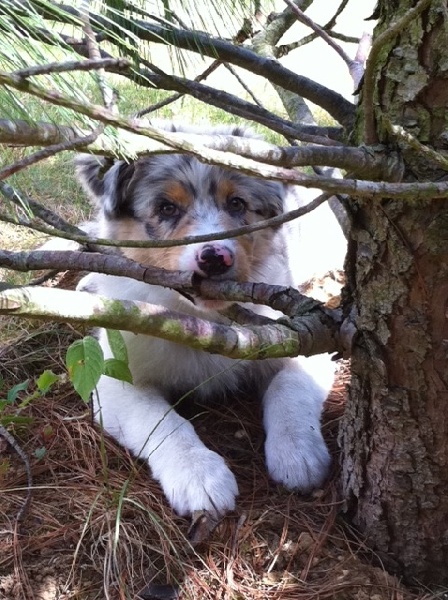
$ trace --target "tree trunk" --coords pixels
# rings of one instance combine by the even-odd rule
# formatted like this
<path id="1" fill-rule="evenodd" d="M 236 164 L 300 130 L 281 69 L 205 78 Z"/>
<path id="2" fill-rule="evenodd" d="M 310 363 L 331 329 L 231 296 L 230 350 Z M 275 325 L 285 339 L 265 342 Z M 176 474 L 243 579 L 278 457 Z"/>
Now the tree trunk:
<path id="1" fill-rule="evenodd" d="M 405 201 L 353 201 L 353 232 L 347 264 L 349 285 L 359 312 L 358 323 L 359 332 L 352 355 L 352 376 L 347 409 L 340 435 L 343 457 L 342 483 L 348 514 L 386 565 L 402 574 L 409 581 L 422 581 L 429 585 L 448 583 L 448 201 L 440 199 L 430 201 L 412 200 Z M 381 115 L 386 115 L 394 125 L 402 126 L 422 143 L 439 151 L 447 148 L 448 116 L 448 13 L 445 1 L 432 0 L 430 7 L 384 47 L 376 65 L 375 107 L 376 129 L 380 143 L 390 143 Z M 447 176 L 445 172 L 405 144 L 401 144 L 407 180 L 436 180 Z M 412 0 L 379 0 L 380 19 L 375 38 L 417 2 Z M 360 110 L 359 129 L 363 127 L 363 115 Z"/>

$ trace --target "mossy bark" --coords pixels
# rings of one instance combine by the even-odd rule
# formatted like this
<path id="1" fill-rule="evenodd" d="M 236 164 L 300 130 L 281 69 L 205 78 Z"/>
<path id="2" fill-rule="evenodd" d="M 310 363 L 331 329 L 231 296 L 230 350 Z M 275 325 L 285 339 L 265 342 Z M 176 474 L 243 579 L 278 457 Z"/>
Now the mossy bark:
<path id="1" fill-rule="evenodd" d="M 349 285 L 359 312 L 357 337 L 352 356 L 352 375 L 347 409 L 340 435 L 343 457 L 342 484 L 348 515 L 365 535 L 386 566 L 400 573 L 409 581 L 424 581 L 427 585 L 448 584 L 448 239 L 448 200 L 405 200 L 353 200 L 353 230 L 347 265 Z M 376 66 L 375 107 L 376 129 L 379 141 L 388 144 L 395 143 L 388 136 L 383 117 L 404 128 L 421 142 L 439 151 L 447 149 L 448 119 L 448 13 L 445 1 L 433 0 L 425 11 L 383 49 Z M 447 176 L 417 152 L 402 143 L 406 180 L 437 180 Z M 378 0 L 379 19 L 376 36 L 417 3 L 412 0 Z M 362 142 L 363 114 L 360 110 L 358 140 Z"/>

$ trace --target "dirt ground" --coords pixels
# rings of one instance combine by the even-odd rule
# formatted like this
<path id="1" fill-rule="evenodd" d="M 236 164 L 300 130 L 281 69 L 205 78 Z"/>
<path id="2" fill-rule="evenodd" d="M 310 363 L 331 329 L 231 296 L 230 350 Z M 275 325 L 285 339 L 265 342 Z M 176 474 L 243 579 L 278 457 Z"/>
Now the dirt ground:
<path id="1" fill-rule="evenodd" d="M 263 434 L 258 403 L 249 398 L 195 415 L 195 428 L 209 447 L 224 455 L 237 478 L 240 494 L 237 511 L 223 520 L 207 541 L 193 548 L 188 539 L 189 522 L 176 516 L 167 506 L 158 485 L 150 479 L 146 466 L 128 455 L 94 426 L 89 409 L 76 395 L 68 383 L 62 383 L 48 395 L 30 403 L 19 415 L 31 421 L 8 428 L 29 460 L 32 479 L 29 504 L 25 506 L 28 484 L 25 461 L 2 436 L 0 442 L 0 600 L 91 600 L 248 599 L 284 600 L 303 599 L 403 600 L 435 598 L 423 590 L 409 590 L 398 579 L 386 573 L 373 553 L 369 552 L 358 535 L 344 522 L 337 482 L 338 469 L 337 428 L 343 407 L 348 370 L 342 366 L 324 414 L 324 433 L 335 459 L 332 474 L 324 488 L 307 497 L 288 492 L 268 480 L 263 461 Z M 80 333 L 64 325 L 30 326 L 28 332 L 0 350 L 0 368 L 7 385 L 3 391 L 23 379 L 36 377 L 45 367 L 63 373 L 63 349 Z"/>

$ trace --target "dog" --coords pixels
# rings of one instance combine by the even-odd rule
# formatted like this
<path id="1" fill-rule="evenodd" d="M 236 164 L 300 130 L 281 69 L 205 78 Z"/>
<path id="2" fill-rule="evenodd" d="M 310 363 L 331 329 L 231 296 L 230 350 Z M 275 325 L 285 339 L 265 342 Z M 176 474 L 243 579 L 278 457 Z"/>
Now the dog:
<path id="1" fill-rule="evenodd" d="M 191 515 L 196 511 L 206 511 L 219 517 L 234 509 L 238 491 L 237 481 L 223 458 L 206 447 L 190 422 L 176 413 L 175 404 L 182 396 L 193 390 L 201 403 L 222 401 L 248 387 L 261 398 L 266 439 L 264 447 L 267 469 L 271 479 L 291 490 L 306 493 L 322 485 L 329 471 L 330 456 L 321 432 L 320 421 L 323 403 L 331 387 L 334 369 L 328 356 L 317 365 L 318 374 L 313 374 L 313 358 L 294 358 L 241 361 L 211 354 L 150 336 L 123 332 L 127 348 L 133 385 L 102 375 L 94 400 L 95 416 L 105 430 L 135 455 L 147 462 L 154 478 L 159 482 L 170 505 L 181 516 Z M 116 159 L 106 171 L 105 160 L 82 154 L 77 161 L 77 176 L 97 207 L 97 233 L 100 237 L 121 240 L 167 240 L 202 234 L 215 234 L 282 214 L 291 191 L 287 186 L 203 163 L 187 154 L 167 154 L 140 158 L 129 162 Z M 205 278 L 257 282 L 290 286 L 296 284 L 288 252 L 287 227 L 276 227 L 233 238 L 168 248 L 123 248 L 123 255 L 142 264 L 176 270 L 190 270 Z M 229 322 L 222 313 L 226 302 L 186 297 L 174 290 L 121 277 L 90 273 L 79 286 L 113 298 L 147 302 L 219 323 Z M 165 125 L 169 130 L 242 136 L 253 135 L 237 126 L 195 130 L 170 124 Z M 100 330 L 99 339 L 106 359 L 112 356 L 105 331 Z M 256 312 L 276 318 L 279 314 L 266 307 L 249 305 Z"/>

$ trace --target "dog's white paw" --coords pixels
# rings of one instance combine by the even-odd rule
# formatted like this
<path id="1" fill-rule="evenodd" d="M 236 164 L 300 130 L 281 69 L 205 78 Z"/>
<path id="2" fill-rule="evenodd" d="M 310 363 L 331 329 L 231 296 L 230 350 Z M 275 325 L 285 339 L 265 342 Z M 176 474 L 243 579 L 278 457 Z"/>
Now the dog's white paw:
<path id="1" fill-rule="evenodd" d="M 153 468 L 153 474 L 158 479 L 171 506 L 181 516 L 191 515 L 195 511 L 205 510 L 217 516 L 221 516 L 235 508 L 235 500 L 238 493 L 238 487 L 235 477 L 226 464 L 224 459 L 216 453 L 205 448 L 191 448 L 181 456 L 177 456 L 176 460 L 169 464 L 165 464 L 162 469 Z"/>
<path id="2" fill-rule="evenodd" d="M 265 451 L 267 468 L 270 476 L 274 481 L 282 484 L 288 489 L 296 489 L 305 494 L 322 485 L 328 473 L 331 459 L 326 445 L 319 429 L 312 428 L 305 433 L 303 429 L 293 433 L 289 430 L 281 435 L 269 434 L 265 443 Z"/>

